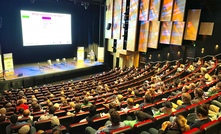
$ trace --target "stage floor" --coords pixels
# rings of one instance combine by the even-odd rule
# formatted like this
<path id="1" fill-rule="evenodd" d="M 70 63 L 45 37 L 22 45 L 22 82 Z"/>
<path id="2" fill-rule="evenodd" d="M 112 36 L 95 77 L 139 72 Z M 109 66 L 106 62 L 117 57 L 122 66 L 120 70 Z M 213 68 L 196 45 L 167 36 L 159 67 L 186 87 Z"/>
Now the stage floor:
<path id="1" fill-rule="evenodd" d="M 53 63 L 52 61 L 52 65 L 49 66 L 47 62 L 35 63 L 29 64 L 15 65 L 14 71 L 14 75 L 5 77 L 4 79 L 7 80 L 12 80 L 29 77 L 32 77 L 44 75 L 63 72 L 73 70 L 86 68 L 96 66 L 103 65 L 103 63 L 99 62 L 93 62 L 93 63 L 88 60 L 87 60 L 80 62 L 74 62 L 73 59 L 67 59 L 67 60 L 66 64 L 62 63 Z"/>

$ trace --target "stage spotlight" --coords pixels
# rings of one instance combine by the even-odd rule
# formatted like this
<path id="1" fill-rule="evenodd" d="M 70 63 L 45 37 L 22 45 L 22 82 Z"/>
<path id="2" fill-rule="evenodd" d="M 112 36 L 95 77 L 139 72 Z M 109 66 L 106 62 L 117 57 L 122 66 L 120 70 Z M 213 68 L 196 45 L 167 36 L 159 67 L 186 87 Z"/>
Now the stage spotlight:
<path id="1" fill-rule="evenodd" d="M 89 3 L 85 2 L 84 4 L 84 8 L 87 9 L 88 9 Z"/>

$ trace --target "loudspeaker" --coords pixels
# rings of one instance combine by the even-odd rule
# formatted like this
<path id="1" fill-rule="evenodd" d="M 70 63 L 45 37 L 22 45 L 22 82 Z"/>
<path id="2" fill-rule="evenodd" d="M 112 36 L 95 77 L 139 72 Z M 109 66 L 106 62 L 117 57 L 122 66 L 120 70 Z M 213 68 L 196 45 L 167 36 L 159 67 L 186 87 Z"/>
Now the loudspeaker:
<path id="1" fill-rule="evenodd" d="M 111 23 L 108 23 L 106 29 L 109 30 L 110 30 L 111 26 Z"/>

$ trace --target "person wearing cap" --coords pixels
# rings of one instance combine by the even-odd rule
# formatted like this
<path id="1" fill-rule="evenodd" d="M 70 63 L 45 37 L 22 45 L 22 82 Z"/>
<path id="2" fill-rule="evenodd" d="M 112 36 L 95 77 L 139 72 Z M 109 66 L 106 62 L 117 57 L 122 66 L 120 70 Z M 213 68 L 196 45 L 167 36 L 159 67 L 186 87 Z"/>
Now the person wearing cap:
<path id="1" fill-rule="evenodd" d="M 165 101 L 162 105 L 163 107 L 158 110 L 156 108 L 152 107 L 153 117 L 154 117 L 164 114 L 169 114 L 169 115 L 173 112 L 177 110 L 175 108 L 174 110 L 172 103 L 169 101 Z"/>

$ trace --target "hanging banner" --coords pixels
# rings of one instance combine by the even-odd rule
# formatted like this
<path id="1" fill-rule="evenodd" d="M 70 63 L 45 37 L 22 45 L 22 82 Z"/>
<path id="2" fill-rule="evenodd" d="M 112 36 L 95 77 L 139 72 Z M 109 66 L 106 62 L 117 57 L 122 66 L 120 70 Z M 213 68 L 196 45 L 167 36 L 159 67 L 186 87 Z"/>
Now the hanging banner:
<path id="1" fill-rule="evenodd" d="M 14 75 L 14 67 L 12 53 L 6 53 L 8 54 L 3 54 L 4 58 L 4 64 L 5 74 L 6 78 L 8 76 Z"/>
<path id="2" fill-rule="evenodd" d="M 104 62 L 104 47 L 98 47 L 98 61 L 100 62 Z"/>
<path id="3" fill-rule="evenodd" d="M 84 47 L 78 47 L 77 52 L 77 60 L 80 61 L 84 61 Z"/>
<path id="4" fill-rule="evenodd" d="M 2 55 L 0 55 L 0 78 L 3 78 L 3 73 L 2 60 Z"/>

